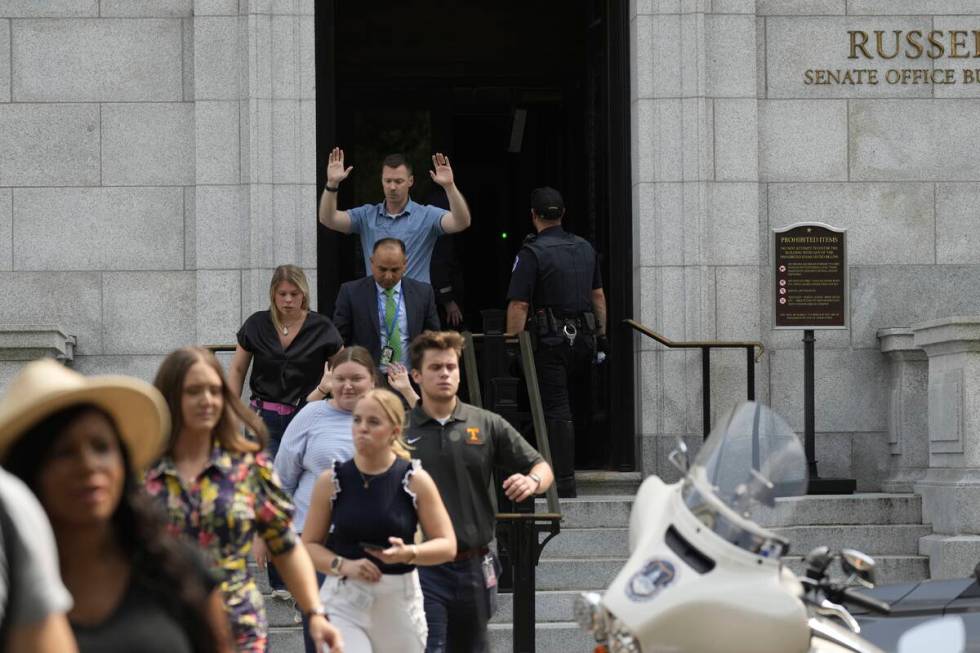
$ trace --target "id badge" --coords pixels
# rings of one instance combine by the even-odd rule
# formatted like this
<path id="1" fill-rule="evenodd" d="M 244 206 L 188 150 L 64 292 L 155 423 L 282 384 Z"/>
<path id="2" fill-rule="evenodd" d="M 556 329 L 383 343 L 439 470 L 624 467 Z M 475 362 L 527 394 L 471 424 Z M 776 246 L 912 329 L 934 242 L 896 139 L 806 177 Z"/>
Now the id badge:
<path id="1" fill-rule="evenodd" d="M 385 367 L 389 365 L 392 361 L 393 355 L 393 350 L 390 346 L 386 346 L 381 350 L 380 363 L 380 367 Z"/>
<path id="2" fill-rule="evenodd" d="M 373 604 L 375 597 L 370 591 L 355 582 L 344 581 L 344 597 L 351 605 L 360 610 L 365 611 L 369 610 Z"/>
<path id="3" fill-rule="evenodd" d="M 483 559 L 482 564 L 482 568 L 485 581 L 485 585 L 487 589 L 493 588 L 497 586 L 497 577 L 494 565 L 494 562 L 492 554 L 487 554 Z"/>

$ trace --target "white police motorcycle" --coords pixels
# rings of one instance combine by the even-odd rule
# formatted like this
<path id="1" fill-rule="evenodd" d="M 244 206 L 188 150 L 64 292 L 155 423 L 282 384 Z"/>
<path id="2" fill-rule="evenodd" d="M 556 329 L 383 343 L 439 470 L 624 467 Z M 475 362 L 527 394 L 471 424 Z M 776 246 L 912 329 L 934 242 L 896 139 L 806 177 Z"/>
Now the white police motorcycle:
<path id="1" fill-rule="evenodd" d="M 643 482 L 634 501 L 629 530 L 630 558 L 604 594 L 586 593 L 578 597 L 575 608 L 577 622 L 596 637 L 596 653 L 883 653 L 860 635 L 860 627 L 844 605 L 886 614 L 889 606 L 855 591 L 854 582 L 871 586 L 875 561 L 860 552 L 846 549 L 835 555 L 822 546 L 806 556 L 806 574 L 799 578 L 780 561 L 790 545 L 784 538 L 752 521 L 753 511 L 775 506 L 776 497 L 805 494 L 807 479 L 805 454 L 797 436 L 780 417 L 761 404 L 747 402 L 728 413 L 717 425 L 690 466 L 682 443 L 669 457 L 684 474 L 682 481 L 669 485 L 653 475 Z M 957 653 L 963 650 L 964 626 L 957 617 L 931 621 L 905 634 L 899 644 L 899 652 Z M 831 581 L 829 568 L 838 559 L 845 578 L 844 582 Z"/>

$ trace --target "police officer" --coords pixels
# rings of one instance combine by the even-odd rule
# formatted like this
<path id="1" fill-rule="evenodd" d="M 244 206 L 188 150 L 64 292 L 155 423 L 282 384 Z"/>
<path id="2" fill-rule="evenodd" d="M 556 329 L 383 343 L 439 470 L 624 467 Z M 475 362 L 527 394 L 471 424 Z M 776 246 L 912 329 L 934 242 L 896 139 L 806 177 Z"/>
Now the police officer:
<path id="1" fill-rule="evenodd" d="M 537 341 L 535 361 L 555 471 L 559 497 L 576 497 L 574 473 L 575 450 L 574 427 L 569 399 L 568 379 L 587 375 L 597 348 L 605 350 L 606 305 L 596 253 L 587 241 L 564 230 L 561 223 L 566 209 L 561 194 L 551 187 L 534 189 L 531 195 L 531 219 L 537 234 L 528 238 L 516 258 L 508 291 L 507 333 L 516 333 L 527 328 Z"/>

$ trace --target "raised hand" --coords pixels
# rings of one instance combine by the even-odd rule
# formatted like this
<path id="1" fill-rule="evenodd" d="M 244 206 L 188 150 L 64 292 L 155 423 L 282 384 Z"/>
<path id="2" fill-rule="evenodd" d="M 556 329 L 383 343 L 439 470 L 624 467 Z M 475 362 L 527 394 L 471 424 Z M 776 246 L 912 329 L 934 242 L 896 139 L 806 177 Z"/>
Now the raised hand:
<path id="1" fill-rule="evenodd" d="M 433 181 L 442 187 L 447 189 L 454 184 L 454 178 L 452 169 L 450 165 L 449 158 L 441 153 L 437 153 L 432 156 L 434 170 L 430 170 L 430 175 Z"/>
<path id="2" fill-rule="evenodd" d="M 326 170 L 327 185 L 331 187 L 335 188 L 344 180 L 345 180 L 352 170 L 353 166 L 347 167 L 345 170 L 344 163 L 344 151 L 338 147 L 334 147 L 330 153 L 328 159 L 328 164 Z"/>

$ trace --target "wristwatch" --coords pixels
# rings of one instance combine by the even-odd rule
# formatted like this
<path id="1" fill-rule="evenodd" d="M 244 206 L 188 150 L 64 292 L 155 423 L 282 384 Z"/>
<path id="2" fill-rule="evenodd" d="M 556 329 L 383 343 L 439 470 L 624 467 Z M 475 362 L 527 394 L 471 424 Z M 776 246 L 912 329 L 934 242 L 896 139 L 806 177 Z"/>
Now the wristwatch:
<path id="1" fill-rule="evenodd" d="M 329 566 L 329 570 L 332 574 L 336 575 L 340 575 L 340 569 L 344 559 L 339 555 L 334 557 L 331 561 Z"/>
<path id="2" fill-rule="evenodd" d="M 535 490 L 536 493 L 538 489 L 540 489 L 542 483 L 542 479 L 537 475 L 533 473 L 528 473 L 527 477 L 532 479 L 537 483 Z"/>

